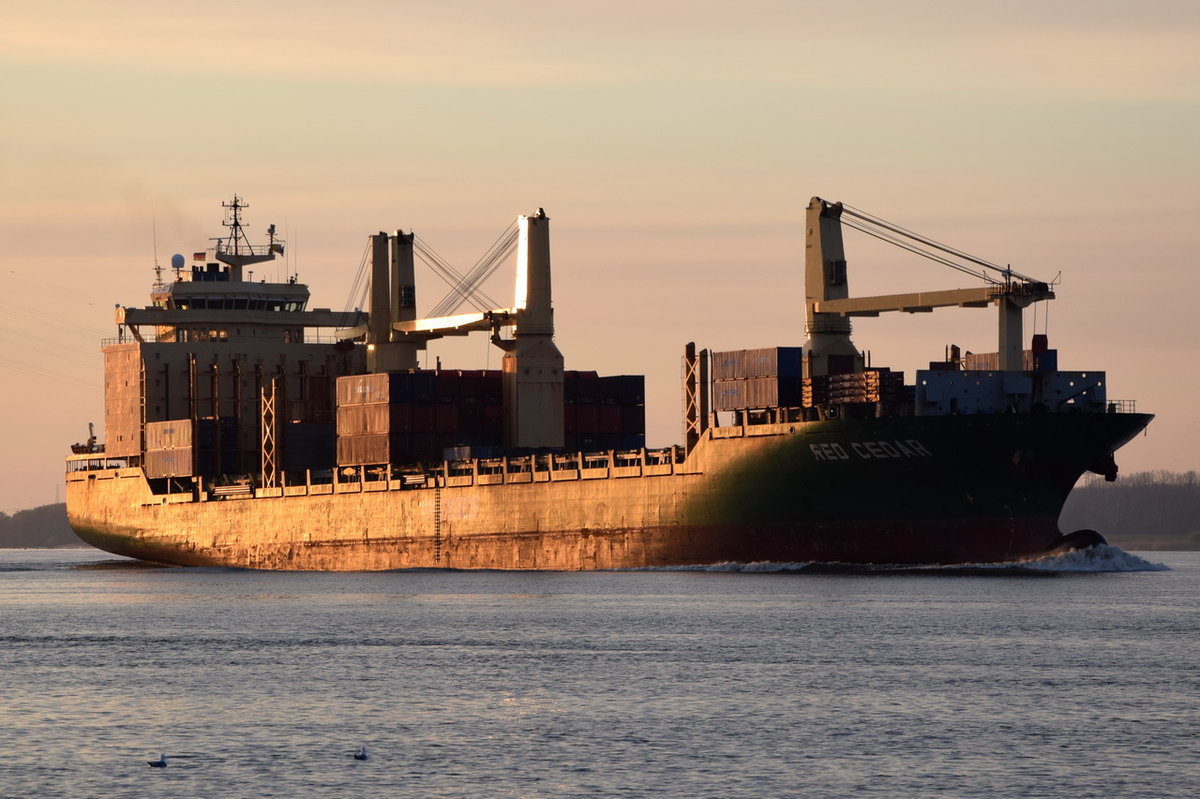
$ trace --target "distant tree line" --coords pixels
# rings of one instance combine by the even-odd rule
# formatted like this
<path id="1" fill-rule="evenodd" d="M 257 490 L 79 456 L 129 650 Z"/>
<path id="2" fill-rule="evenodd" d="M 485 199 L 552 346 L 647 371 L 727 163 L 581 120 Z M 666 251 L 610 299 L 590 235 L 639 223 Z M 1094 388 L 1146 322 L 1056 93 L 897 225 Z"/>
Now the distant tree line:
<path id="1" fill-rule="evenodd" d="M 1200 475 L 1194 471 L 1183 473 L 1152 471 L 1120 476 L 1114 483 L 1107 483 L 1099 475 L 1089 475 L 1078 484 L 1068 499 L 1060 517 L 1060 529 L 1067 532 L 1083 528 L 1097 529 L 1112 543 L 1127 549 L 1200 549 Z"/>
<path id="2" fill-rule="evenodd" d="M 45 548 L 78 546 L 87 546 L 76 535 L 68 525 L 64 503 L 57 503 L 17 512 L 11 515 L 0 511 L 0 548 Z"/>

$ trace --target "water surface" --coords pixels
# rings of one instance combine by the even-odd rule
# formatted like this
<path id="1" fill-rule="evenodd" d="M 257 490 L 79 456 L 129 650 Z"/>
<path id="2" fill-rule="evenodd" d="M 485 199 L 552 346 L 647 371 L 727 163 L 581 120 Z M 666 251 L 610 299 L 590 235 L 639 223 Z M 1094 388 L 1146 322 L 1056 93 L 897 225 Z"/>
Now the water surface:
<path id="1" fill-rule="evenodd" d="M 333 574 L 146 567 L 92 550 L 0 550 L 1 796 L 682 797 L 877 796 L 970 797 L 1194 797 L 1200 780 L 1199 553 L 1153 553 L 1144 559 L 1110 548 L 1097 557 L 1066 557 L 1022 567 L 852 570 L 757 564 L 702 570 L 570 573 L 417 571 Z M 362 763 L 351 756 L 364 743 L 371 757 Z M 145 765 L 166 752 L 166 770 Z"/>

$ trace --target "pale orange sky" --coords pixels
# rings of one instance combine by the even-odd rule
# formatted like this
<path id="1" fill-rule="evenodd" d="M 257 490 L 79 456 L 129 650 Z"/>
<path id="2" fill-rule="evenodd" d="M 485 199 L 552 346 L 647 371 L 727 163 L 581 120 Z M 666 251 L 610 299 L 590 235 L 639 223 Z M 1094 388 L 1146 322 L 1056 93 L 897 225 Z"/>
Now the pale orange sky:
<path id="1" fill-rule="evenodd" d="M 273 222 L 288 234 L 290 262 L 312 287 L 315 305 L 342 308 L 370 232 L 411 228 L 461 270 L 468 269 L 516 215 L 543 206 L 551 217 L 558 341 L 570 368 L 647 374 L 649 443 L 662 446 L 679 440 L 679 353 L 687 340 L 715 349 L 802 344 L 803 209 L 812 195 L 846 202 L 996 262 L 1048 280 L 1062 272 L 1059 299 L 1037 317 L 1066 369 L 1108 371 L 1110 395 L 1159 415 L 1146 434 L 1117 454 L 1124 472 L 1200 466 L 1196 358 L 1200 196 L 1200 8 L 1185 2 L 955 2 L 613 2 L 578 7 L 530 2 L 129 2 L 51 2 L 8 9 L 0 33 L 0 365 L 6 457 L 0 468 L 0 509 L 9 512 L 59 499 L 63 455 L 102 415 L 100 338 L 113 335 L 112 306 L 146 304 L 155 253 L 165 266 L 174 252 L 191 253 L 220 232 L 221 202 L 237 191 L 248 200 L 252 236 Z M 994 312 L 957 310 L 858 321 L 854 338 L 876 363 L 913 372 L 955 343 L 978 352 L 995 349 Z M 852 293 L 964 287 L 967 279 L 847 233 Z M 447 366 L 497 366 L 482 337 L 435 349 Z M 511 268 L 486 287 L 497 300 L 511 297 Z M 441 299 L 440 282 L 419 286 L 421 309 Z"/>

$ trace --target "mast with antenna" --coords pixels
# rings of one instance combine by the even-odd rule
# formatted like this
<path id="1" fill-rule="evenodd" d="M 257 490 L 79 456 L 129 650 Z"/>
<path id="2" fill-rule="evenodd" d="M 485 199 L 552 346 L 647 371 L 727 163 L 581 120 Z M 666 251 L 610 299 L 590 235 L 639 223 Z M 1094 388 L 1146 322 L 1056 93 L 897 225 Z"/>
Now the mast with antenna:
<path id="1" fill-rule="evenodd" d="M 152 238 L 154 265 L 155 279 L 153 286 L 153 290 L 160 290 L 164 288 L 165 284 L 161 277 L 164 271 L 157 258 L 157 244 L 156 219 L 152 212 Z"/>
<path id="2" fill-rule="evenodd" d="M 251 245 L 241 219 L 241 211 L 249 206 L 236 193 L 231 202 L 221 204 L 227 211 L 223 225 L 229 229 L 228 235 L 222 238 L 216 238 L 215 253 L 216 259 L 230 266 L 231 279 L 235 282 L 242 282 L 242 267 L 252 264 L 273 260 L 277 254 L 284 254 L 283 242 L 275 239 L 275 224 L 268 227 L 269 244 L 265 245 Z"/>

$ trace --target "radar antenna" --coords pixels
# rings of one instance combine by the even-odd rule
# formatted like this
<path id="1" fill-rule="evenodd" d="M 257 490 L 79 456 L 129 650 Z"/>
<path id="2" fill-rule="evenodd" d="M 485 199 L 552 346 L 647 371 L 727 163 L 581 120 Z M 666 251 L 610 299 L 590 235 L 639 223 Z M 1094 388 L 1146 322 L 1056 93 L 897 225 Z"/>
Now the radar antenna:
<path id="1" fill-rule="evenodd" d="M 244 229 L 246 225 L 242 222 L 241 211 L 249 207 L 240 196 L 235 194 L 231 202 L 223 202 L 222 206 L 226 209 L 226 218 L 222 224 L 229 229 L 228 235 L 222 238 L 215 238 L 215 255 L 216 259 L 233 267 L 235 281 L 241 281 L 241 268 L 251 264 L 272 260 L 284 251 L 283 242 L 275 238 L 275 226 L 271 225 L 268 229 L 269 241 L 268 245 L 252 245 Z"/>

